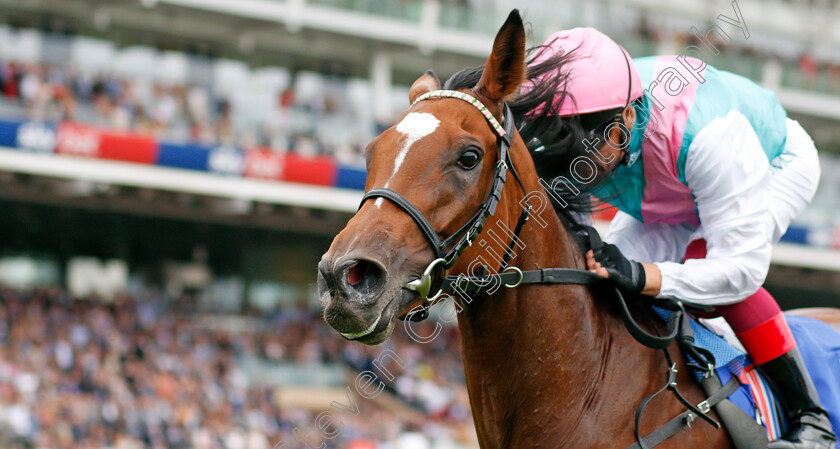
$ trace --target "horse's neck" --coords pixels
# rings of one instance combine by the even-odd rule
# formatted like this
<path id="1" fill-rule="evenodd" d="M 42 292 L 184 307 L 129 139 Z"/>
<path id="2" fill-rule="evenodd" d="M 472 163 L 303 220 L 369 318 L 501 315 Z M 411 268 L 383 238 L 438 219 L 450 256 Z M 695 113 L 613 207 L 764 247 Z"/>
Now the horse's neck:
<path id="1" fill-rule="evenodd" d="M 478 298 L 459 315 L 459 321 L 467 381 L 476 422 L 485 447 L 507 446 L 524 441 L 507 441 L 524 429 L 513 429 L 522 425 L 516 415 L 544 414 L 544 425 L 549 428 L 572 429 L 577 426 L 601 379 L 610 344 L 610 331 L 587 288 L 579 286 L 524 285 L 514 289 L 501 289 L 494 294 Z M 534 223 L 528 223 L 521 236 L 527 248 L 515 258 L 515 265 L 523 270 L 556 267 L 585 268 L 577 246 L 552 211 L 546 229 Z M 528 419 L 539 427 L 540 419 Z M 537 434 L 534 441 L 540 441 Z"/>
<path id="2" fill-rule="evenodd" d="M 637 343 L 623 327 L 620 317 L 608 311 L 610 301 L 596 301 L 589 288 L 581 286 L 523 285 L 513 289 L 502 288 L 494 294 L 477 298 L 458 315 L 467 384 L 474 418 L 482 448 L 535 447 L 553 448 L 570 447 L 625 447 L 633 442 L 633 411 L 643 399 L 659 388 L 666 364 L 661 354 Z M 584 260 L 568 232 L 552 214 L 545 229 L 530 222 L 522 233 L 526 249 L 515 258 L 515 265 L 524 270 L 555 267 L 584 268 Z M 683 432 L 679 438 L 671 438 L 661 448 L 702 447 L 730 448 L 726 432 Z M 697 403 L 705 397 L 687 369 L 681 354 L 671 348 L 679 363 L 678 385 L 691 402 Z M 678 400 L 659 401 L 656 407 L 645 415 L 648 422 L 661 424 L 685 410 Z"/>

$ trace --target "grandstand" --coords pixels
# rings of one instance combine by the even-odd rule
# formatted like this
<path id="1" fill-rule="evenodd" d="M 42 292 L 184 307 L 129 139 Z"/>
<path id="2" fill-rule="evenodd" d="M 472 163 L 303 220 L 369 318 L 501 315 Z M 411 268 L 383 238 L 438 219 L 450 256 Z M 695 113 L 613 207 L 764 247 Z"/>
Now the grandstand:
<path id="1" fill-rule="evenodd" d="M 539 44 L 553 29 L 594 25 L 624 43 L 633 56 L 681 52 L 693 45 L 709 64 L 747 76 L 775 91 L 787 110 L 812 134 L 820 150 L 823 170 L 818 196 L 776 247 L 767 286 L 785 308 L 840 305 L 840 39 L 834 30 L 839 5 L 836 1 L 772 0 L 654 2 L 647 0 L 560 1 L 460 0 L 33 0 L 0 0 L 0 269 L 0 446 L 11 448 L 244 448 L 305 447 L 293 430 L 308 427 L 335 401 L 346 403 L 346 389 L 360 372 L 370 371 L 383 349 L 346 343 L 322 323 L 314 282 L 316 262 L 359 205 L 365 180 L 363 146 L 408 107 L 408 85 L 429 67 L 444 78 L 465 66 L 482 64 L 497 28 L 510 7 L 521 7 L 530 26 L 529 44 Z M 308 440 L 307 445 L 335 448 L 477 448 L 465 389 L 456 328 L 447 325 L 446 338 L 419 346 L 398 330 L 388 347 L 405 362 L 376 399 L 359 401 L 360 415 L 337 412 L 336 439 Z M 721 16 L 736 18 L 735 4 L 746 25 L 702 40 L 694 30 L 705 30 Z M 595 217 L 605 227 L 608 214 Z"/>

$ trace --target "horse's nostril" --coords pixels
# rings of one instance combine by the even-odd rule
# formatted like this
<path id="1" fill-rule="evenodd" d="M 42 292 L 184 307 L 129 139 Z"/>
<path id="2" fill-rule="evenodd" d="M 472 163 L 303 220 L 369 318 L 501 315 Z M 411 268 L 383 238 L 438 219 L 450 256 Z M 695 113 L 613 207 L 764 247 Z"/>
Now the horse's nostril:
<path id="1" fill-rule="evenodd" d="M 360 261 L 347 269 L 347 280 L 350 285 L 355 287 L 362 281 L 365 275 L 366 275 L 371 264 L 364 261 Z"/>
<path id="2" fill-rule="evenodd" d="M 382 268 L 377 264 L 370 261 L 362 260 L 357 260 L 352 264 L 345 268 L 343 276 L 345 276 L 347 286 L 361 294 L 368 295 L 376 293 L 383 285 L 386 277 Z"/>

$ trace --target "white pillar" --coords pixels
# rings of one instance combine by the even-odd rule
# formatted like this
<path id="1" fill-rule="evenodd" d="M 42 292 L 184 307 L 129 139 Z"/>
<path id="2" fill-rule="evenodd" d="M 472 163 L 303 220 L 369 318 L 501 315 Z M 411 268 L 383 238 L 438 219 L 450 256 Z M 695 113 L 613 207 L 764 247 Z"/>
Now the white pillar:
<path id="1" fill-rule="evenodd" d="M 306 5 L 306 0 L 288 0 L 287 4 L 288 6 L 288 13 L 286 17 L 286 26 L 287 30 L 293 33 L 297 33 L 302 28 Z"/>
<path id="2" fill-rule="evenodd" d="M 372 59 L 370 75 L 373 100 L 373 111 L 374 119 L 379 123 L 386 123 L 392 119 L 391 102 L 392 76 L 392 60 L 390 56 L 383 52 L 377 52 Z"/>
<path id="3" fill-rule="evenodd" d="M 440 0 L 424 0 L 421 8 L 420 29 L 420 33 L 418 43 L 418 47 L 421 53 L 425 55 L 430 55 L 435 49 L 434 37 L 436 36 L 440 18 L 441 10 Z"/>
<path id="4" fill-rule="evenodd" d="M 783 65 L 775 58 L 771 57 L 764 63 L 761 83 L 764 87 L 772 90 L 776 90 L 780 87 L 783 75 Z"/>

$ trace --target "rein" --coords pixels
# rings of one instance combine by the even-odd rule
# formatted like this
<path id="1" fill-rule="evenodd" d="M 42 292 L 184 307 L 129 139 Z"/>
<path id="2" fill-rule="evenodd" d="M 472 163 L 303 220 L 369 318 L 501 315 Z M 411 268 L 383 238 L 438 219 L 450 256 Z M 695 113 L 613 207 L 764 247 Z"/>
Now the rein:
<path id="1" fill-rule="evenodd" d="M 503 105 L 504 127 L 479 100 L 463 92 L 448 90 L 436 90 L 421 95 L 412 103 L 412 107 L 422 100 L 452 98 L 467 102 L 480 111 L 497 136 L 498 159 L 489 192 L 475 214 L 450 236 L 442 239 L 422 212 L 400 193 L 388 188 L 372 188 L 363 196 L 359 208 L 370 198 L 386 198 L 410 216 L 429 242 L 435 257 L 419 279 L 407 283 L 403 288 L 416 291 L 423 300 L 421 309 L 412 311 L 400 318 L 421 321 L 427 318 L 429 307 L 445 292 L 477 293 L 492 285 L 514 288 L 524 284 L 559 285 L 591 285 L 604 282 L 604 278 L 585 270 L 566 268 L 549 268 L 524 271 L 514 266 L 506 267 L 509 257 L 531 211 L 530 206 L 523 209 L 516 226 L 513 238 L 498 273 L 475 276 L 449 276 L 448 271 L 482 231 L 488 217 L 495 214 L 509 169 L 526 195 L 526 190 L 512 162 L 510 149 L 516 130 L 512 112 L 507 104 Z M 641 402 L 636 413 L 636 442 L 627 449 L 644 449 L 655 446 L 692 423 L 698 417 L 720 429 L 720 424 L 707 415 L 711 408 L 728 397 L 737 386 L 737 382 L 730 382 L 696 406 L 685 399 L 677 389 L 676 366 L 667 348 L 675 340 L 701 365 L 697 366 L 707 379 L 713 376 L 714 358 L 693 345 L 694 338 L 682 304 L 677 303 L 667 322 L 667 335 L 650 335 L 634 318 L 619 288 L 614 288 L 624 324 L 635 340 L 647 347 L 664 351 L 669 367 L 666 386 Z M 643 439 L 639 433 L 639 426 L 643 410 L 650 399 L 669 389 L 688 410 Z M 574 232 L 587 238 L 590 248 L 597 249 L 603 244 L 596 230 L 590 226 L 581 225 L 563 208 L 564 219 Z"/>

